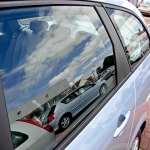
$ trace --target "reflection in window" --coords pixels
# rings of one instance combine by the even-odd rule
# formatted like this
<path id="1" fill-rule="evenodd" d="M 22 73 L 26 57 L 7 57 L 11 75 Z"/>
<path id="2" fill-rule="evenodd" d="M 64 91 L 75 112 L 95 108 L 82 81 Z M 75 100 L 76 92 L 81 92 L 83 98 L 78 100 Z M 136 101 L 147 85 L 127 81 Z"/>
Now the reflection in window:
<path id="1" fill-rule="evenodd" d="M 28 135 L 18 132 L 15 131 L 11 131 L 13 143 L 14 149 L 15 149 L 23 143 L 28 139 Z"/>
<path id="2" fill-rule="evenodd" d="M 56 143 L 62 142 L 62 132 L 64 138 L 75 126 L 77 124 L 94 109 L 115 86 L 116 82 L 114 57 L 112 44 L 100 19 L 92 7 L 69 6 L 54 7 L 36 8 L 28 8 L 6 11 L 1 11 L 2 17 L 9 25 L 4 27 L 9 29 L 7 31 L 12 30 L 11 26 L 16 24 L 15 30 L 9 33 L 9 36 L 16 37 L 14 41 L 9 40 L 7 43 L 8 47 L 4 59 L 0 66 L 0 72 L 2 76 L 2 80 L 10 124 L 16 122 L 16 120 L 20 119 L 24 122 L 33 123 L 49 131 L 47 132 L 53 131 L 49 136 L 50 139 L 55 139 Z M 8 13 L 11 12 L 11 13 L 8 19 Z M 66 133 L 65 131 L 69 129 Z"/>
<path id="3" fill-rule="evenodd" d="M 74 99 L 76 98 L 72 95 L 69 96 L 62 101 L 61 102 L 66 104 L 73 100 Z"/>
<path id="4" fill-rule="evenodd" d="M 108 12 L 111 17 L 112 20 L 121 38 L 124 45 L 126 51 L 127 57 L 132 65 L 133 66 L 141 59 L 148 50 L 149 48 L 149 41 L 148 36 L 146 32 L 144 27 L 137 18 L 130 14 L 122 11 L 110 9 L 107 9 Z"/>
<path id="5" fill-rule="evenodd" d="M 84 87 L 85 92 L 86 91 L 92 87 L 92 85 L 88 85 Z"/>

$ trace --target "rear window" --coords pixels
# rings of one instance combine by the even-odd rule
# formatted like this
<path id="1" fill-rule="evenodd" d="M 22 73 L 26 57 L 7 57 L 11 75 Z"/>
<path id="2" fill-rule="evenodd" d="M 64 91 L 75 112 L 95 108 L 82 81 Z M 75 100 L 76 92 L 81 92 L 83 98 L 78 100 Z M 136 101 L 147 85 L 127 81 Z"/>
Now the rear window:
<path id="1" fill-rule="evenodd" d="M 11 131 L 12 138 L 14 149 L 15 149 L 22 144 L 28 139 L 28 135 L 26 135 L 26 134 L 15 131 Z"/>

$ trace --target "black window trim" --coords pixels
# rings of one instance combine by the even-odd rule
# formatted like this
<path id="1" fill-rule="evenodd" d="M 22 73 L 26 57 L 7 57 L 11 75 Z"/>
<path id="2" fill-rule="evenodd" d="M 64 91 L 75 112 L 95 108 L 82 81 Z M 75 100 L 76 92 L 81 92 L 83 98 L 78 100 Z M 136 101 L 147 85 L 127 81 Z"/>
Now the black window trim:
<path id="1" fill-rule="evenodd" d="M 61 6 L 66 5 L 73 5 L 82 6 L 80 5 L 89 6 L 102 6 L 99 2 L 83 1 L 75 0 L 71 1 L 63 0 L 56 0 L 58 1 L 52 0 L 51 1 L 45 0 L 28 0 L 20 1 L 22 0 L 18 1 L 13 1 L 15 0 L 11 1 L 11 4 L 10 1 L 8 1 L 0 2 L 0 7 L 1 11 L 3 9 L 14 8 L 19 7 L 19 8 L 23 7 L 27 7 L 42 6 L 42 7 L 47 6 L 51 6 L 60 5 L 58 6 L 63 5 Z"/>
<path id="2" fill-rule="evenodd" d="M 124 50 L 125 50 L 124 43 L 124 41 L 122 41 L 122 37 L 120 37 L 111 19 L 106 9 L 107 8 L 113 9 L 121 11 L 128 13 L 132 15 L 136 18 L 137 18 L 137 21 L 138 19 L 143 26 L 144 27 L 147 34 L 149 38 L 149 42 L 150 40 L 150 34 L 147 30 L 147 28 L 141 19 L 141 18 L 138 17 L 137 14 L 128 9 L 122 7 L 114 6 L 116 5 L 104 4 L 106 3 L 102 4 L 102 6 L 103 6 L 111 21 L 116 31 L 116 33 L 117 33 L 119 38 Z M 137 63 L 134 67 L 131 66 L 129 62 L 128 63 L 130 67 L 131 72 L 133 73 L 145 59 L 150 53 L 150 49 Z"/>

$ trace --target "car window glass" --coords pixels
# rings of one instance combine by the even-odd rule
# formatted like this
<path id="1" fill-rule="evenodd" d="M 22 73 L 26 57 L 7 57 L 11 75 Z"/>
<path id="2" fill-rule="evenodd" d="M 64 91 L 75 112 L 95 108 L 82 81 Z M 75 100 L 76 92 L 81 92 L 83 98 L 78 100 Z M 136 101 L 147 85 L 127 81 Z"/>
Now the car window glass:
<path id="1" fill-rule="evenodd" d="M 77 90 L 73 93 L 77 96 L 79 96 L 81 93 L 80 94 L 79 90 Z"/>
<path id="2" fill-rule="evenodd" d="M 69 6 L 51 6 L 47 7 L 38 7 L 15 9 L 1 10 L 0 17 L 7 25 L 3 27 L 11 38 L 3 43 L 5 47 L 5 55 L 3 55 L 3 60 L 0 66 L 0 71 L 9 119 L 10 127 L 15 126 L 23 131 L 23 133 L 30 133 L 30 129 L 34 128 L 36 130 L 32 130 L 32 135 L 35 135 L 37 140 L 45 135 L 45 140 L 41 140 L 40 142 L 34 141 L 33 142 L 29 135 L 29 140 L 33 146 L 42 145 L 41 150 L 52 149 L 58 144 L 93 110 L 96 106 L 100 104 L 103 100 L 116 85 L 116 80 L 115 59 L 113 45 L 100 18 L 93 7 Z M 25 128 L 18 123 L 20 122 L 31 127 Z M 0 39 L 0 43 L 4 40 Z M 28 125 L 24 123 L 28 121 Z M 29 145 L 27 149 L 31 149 Z M 0 48 L 0 53 L 3 51 Z"/>
<path id="3" fill-rule="evenodd" d="M 11 131 L 12 138 L 13 142 L 14 149 L 15 149 L 23 143 L 28 139 L 28 135 L 26 135 L 26 134 L 14 131 Z"/>
<path id="4" fill-rule="evenodd" d="M 149 49 L 149 39 L 146 31 L 144 27 L 138 19 L 134 16 L 126 12 L 121 11 L 107 8 L 107 10 L 117 30 L 118 34 L 119 34 L 124 46 L 125 52 L 130 63 L 133 68 L 141 58 L 146 54 Z"/>
<path id="5" fill-rule="evenodd" d="M 87 85 L 85 86 L 84 87 L 85 92 L 86 91 L 92 87 L 94 85 Z"/>
<path id="6" fill-rule="evenodd" d="M 79 94 L 83 94 L 85 92 L 84 88 L 80 88 L 79 92 L 81 93 Z"/>
<path id="7" fill-rule="evenodd" d="M 73 100 L 74 99 L 76 98 L 72 95 L 70 95 L 62 101 L 60 102 L 67 104 Z"/>

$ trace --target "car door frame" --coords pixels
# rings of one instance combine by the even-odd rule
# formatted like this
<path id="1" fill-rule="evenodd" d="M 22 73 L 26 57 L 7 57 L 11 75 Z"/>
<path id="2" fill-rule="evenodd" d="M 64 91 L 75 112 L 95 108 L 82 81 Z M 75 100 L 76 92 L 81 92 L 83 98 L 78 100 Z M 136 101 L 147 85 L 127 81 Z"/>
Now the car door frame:
<path id="1" fill-rule="evenodd" d="M 134 132 L 130 134 L 134 135 L 130 137 L 129 146 L 131 146 L 136 136 L 139 132 L 139 128 L 141 132 L 143 132 L 145 127 L 147 123 L 146 122 L 146 109 L 144 114 L 144 111 L 142 116 L 140 116 L 139 115 L 141 114 L 139 112 L 138 115 L 133 116 L 136 117 L 134 118 L 133 127 L 135 123 L 136 118 L 137 119 L 136 116 L 139 116 L 139 118 L 138 117 L 139 121 L 138 119 L 136 125 L 132 130 L 134 130 L 131 132 Z M 141 18 L 139 17 L 133 12 L 127 9 L 122 8 L 115 6 L 112 7 L 108 4 L 104 4 L 103 7 L 108 8 L 113 8 L 113 9 L 122 11 L 126 13 L 128 13 L 135 17 L 141 24 L 145 29 L 146 32 L 149 39 L 150 42 L 150 32 L 148 32 L 148 28 L 147 27 L 143 22 Z M 150 53 L 150 47 L 149 49 L 145 54 L 140 60 L 139 59 L 137 63 L 133 68 L 130 64 L 131 72 L 133 75 L 140 67 L 143 63 L 149 56 L 148 56 Z M 137 97 L 137 93 L 136 95 L 136 103 L 135 114 L 137 113 L 136 111 L 137 111 L 142 104 L 143 107 L 144 103 L 143 103 L 140 105 L 138 105 L 138 101 L 139 99 Z M 118 35 L 123 46 L 123 48 L 125 43 L 122 41 L 125 41 Z M 134 80 L 135 84 L 135 92 L 136 90 L 136 81 L 135 83 L 136 78 L 135 76 Z M 146 93 L 144 96 L 146 97 Z M 145 101 L 146 103 L 146 98 Z"/>
<path id="2" fill-rule="evenodd" d="M 89 6 L 93 7 L 103 23 L 103 24 L 112 43 L 113 48 L 116 62 L 115 61 L 116 71 L 116 76 L 117 84 L 115 88 L 110 92 L 100 105 L 99 105 L 83 120 L 81 124 L 79 124 L 75 130 L 61 143 L 55 148 L 58 149 L 63 149 L 68 146 L 68 145 L 88 124 L 99 112 L 106 104 L 111 98 L 118 90 L 128 78 L 131 74 L 130 72 L 130 68 L 127 60 L 122 46 L 119 38 L 110 20 L 106 12 L 102 6 L 101 3 L 97 2 L 79 1 L 39 1 L 35 3 L 35 1 L 31 1 L 13 2 L 10 3 L 8 0 L 8 2 L 4 1 L 6 2 L 1 2 L 0 8 L 3 9 L 23 7 L 35 6 L 44 7 L 42 6 L 59 5 L 64 6 L 68 5 L 73 6 Z M 0 114 L 1 125 L 0 126 L 3 130 L 0 130 L 0 137 L 1 143 L 0 145 L 1 149 L 6 149 L 13 150 L 12 138 L 11 137 L 10 127 L 7 110 L 5 102 L 4 92 L 3 89 L 1 79 L 0 80 L 0 107 L 1 105 Z M 100 17 L 100 14 L 104 14 L 102 15 Z"/>

